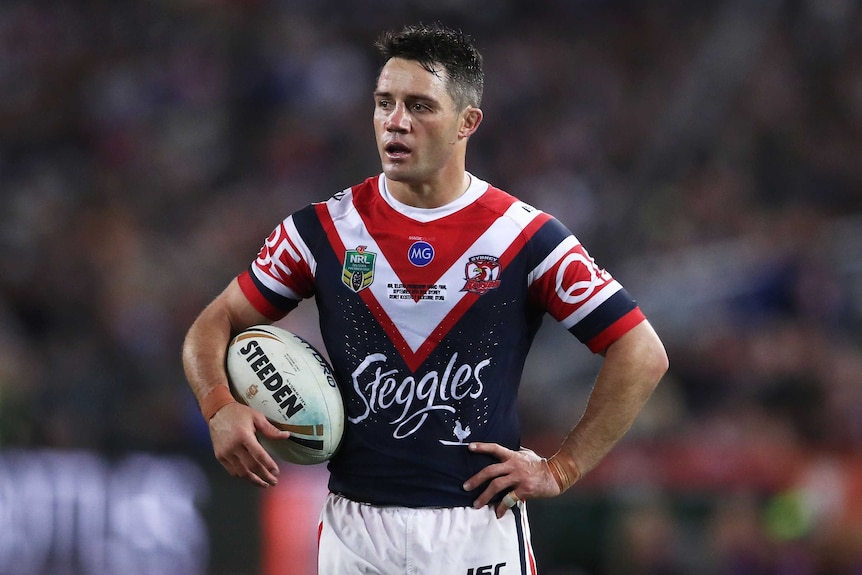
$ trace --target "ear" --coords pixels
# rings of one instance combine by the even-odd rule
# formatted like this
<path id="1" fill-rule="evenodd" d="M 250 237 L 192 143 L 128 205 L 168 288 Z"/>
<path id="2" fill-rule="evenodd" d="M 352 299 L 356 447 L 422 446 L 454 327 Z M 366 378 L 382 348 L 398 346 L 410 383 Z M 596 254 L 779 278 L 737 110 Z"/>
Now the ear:
<path id="1" fill-rule="evenodd" d="M 461 115 L 461 124 L 458 133 L 459 139 L 465 139 L 472 135 L 477 129 L 483 118 L 483 113 L 481 109 L 470 106 L 467 106 Z"/>

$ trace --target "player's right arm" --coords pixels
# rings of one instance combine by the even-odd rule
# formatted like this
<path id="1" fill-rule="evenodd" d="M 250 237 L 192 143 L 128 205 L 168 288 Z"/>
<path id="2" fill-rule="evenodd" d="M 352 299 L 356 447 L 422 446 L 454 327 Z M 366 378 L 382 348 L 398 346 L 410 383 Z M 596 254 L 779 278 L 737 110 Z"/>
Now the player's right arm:
<path id="1" fill-rule="evenodd" d="M 215 456 L 228 472 L 263 487 L 277 484 L 278 465 L 257 440 L 256 432 L 275 439 L 285 438 L 289 433 L 278 430 L 260 413 L 234 400 L 230 394 L 225 366 L 226 353 L 229 342 L 235 334 L 250 326 L 272 322 L 251 305 L 235 278 L 223 292 L 204 309 L 191 326 L 184 341 L 182 356 L 186 377 L 208 423 Z"/>

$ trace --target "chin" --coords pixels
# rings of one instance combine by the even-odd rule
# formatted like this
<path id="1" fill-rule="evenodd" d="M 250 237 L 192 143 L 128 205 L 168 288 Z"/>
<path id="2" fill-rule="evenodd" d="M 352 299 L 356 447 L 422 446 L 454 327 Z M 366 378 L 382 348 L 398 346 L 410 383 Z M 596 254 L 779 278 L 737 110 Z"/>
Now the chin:
<path id="1" fill-rule="evenodd" d="M 408 171 L 398 166 L 384 165 L 382 170 L 387 179 L 397 182 L 409 182 L 414 179 Z"/>

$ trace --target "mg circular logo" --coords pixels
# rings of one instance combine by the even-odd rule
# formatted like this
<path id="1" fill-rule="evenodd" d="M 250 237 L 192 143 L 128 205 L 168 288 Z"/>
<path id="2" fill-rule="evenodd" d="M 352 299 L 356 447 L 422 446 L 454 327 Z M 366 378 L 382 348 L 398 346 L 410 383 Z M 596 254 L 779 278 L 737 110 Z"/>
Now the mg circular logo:
<path id="1" fill-rule="evenodd" d="M 408 251 L 408 259 L 414 266 L 423 267 L 429 264 L 434 259 L 434 249 L 428 242 L 422 241 L 417 241 L 411 245 Z"/>

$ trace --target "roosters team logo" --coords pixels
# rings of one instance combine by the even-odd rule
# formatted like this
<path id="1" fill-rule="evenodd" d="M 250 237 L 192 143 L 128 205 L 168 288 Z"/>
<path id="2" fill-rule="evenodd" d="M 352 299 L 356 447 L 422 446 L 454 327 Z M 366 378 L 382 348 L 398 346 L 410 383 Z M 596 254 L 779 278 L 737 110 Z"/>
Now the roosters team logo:
<path id="1" fill-rule="evenodd" d="M 466 282 L 461 291 L 466 291 L 482 295 L 493 289 L 499 287 L 500 283 L 499 277 L 501 270 L 501 266 L 497 257 L 488 255 L 471 256 L 466 265 L 465 276 Z"/>

